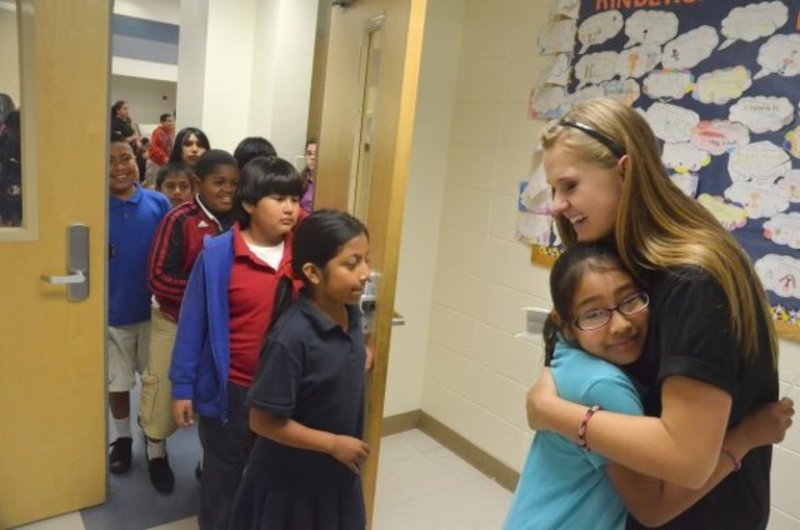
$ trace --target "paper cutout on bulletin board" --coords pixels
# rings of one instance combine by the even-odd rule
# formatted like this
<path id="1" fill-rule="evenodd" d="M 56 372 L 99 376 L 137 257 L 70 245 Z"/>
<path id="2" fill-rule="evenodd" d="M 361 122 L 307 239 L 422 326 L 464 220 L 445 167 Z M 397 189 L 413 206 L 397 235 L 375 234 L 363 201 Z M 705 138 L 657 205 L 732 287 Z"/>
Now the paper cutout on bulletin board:
<path id="1" fill-rule="evenodd" d="M 688 195 L 697 199 L 735 236 L 749 254 L 766 289 L 780 335 L 800 340 L 800 99 L 800 5 L 797 1 L 708 0 L 689 2 L 625 2 L 618 0 L 566 0 L 557 2 L 553 23 L 545 40 L 547 52 L 570 58 L 568 85 L 563 83 L 563 76 L 543 76 L 531 96 L 529 119 L 546 120 L 561 118 L 576 102 L 603 95 L 627 102 L 642 112 L 663 144 L 663 160 L 673 182 Z M 554 256 L 552 233 L 550 245 L 534 246 L 532 260 L 538 263 L 552 263 Z M 579 4 L 576 17 L 567 17 L 562 6 Z M 554 39 L 571 35 L 570 45 Z"/>

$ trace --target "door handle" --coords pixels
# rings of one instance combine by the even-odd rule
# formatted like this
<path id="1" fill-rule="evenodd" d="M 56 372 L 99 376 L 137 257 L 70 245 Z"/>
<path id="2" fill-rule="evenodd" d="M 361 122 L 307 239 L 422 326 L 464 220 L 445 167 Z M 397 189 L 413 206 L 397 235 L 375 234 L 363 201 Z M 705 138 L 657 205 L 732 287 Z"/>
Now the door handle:
<path id="1" fill-rule="evenodd" d="M 67 300 L 76 302 L 86 300 L 89 295 L 89 226 L 82 224 L 73 224 L 68 227 L 66 232 L 67 240 L 67 275 L 41 275 L 41 280 L 52 285 L 67 285 Z"/>
<path id="2" fill-rule="evenodd" d="M 392 320 L 392 326 L 395 327 L 400 326 L 404 326 L 406 323 L 405 317 L 404 317 L 395 311 Z"/>
<path id="3" fill-rule="evenodd" d="M 59 276 L 55 275 L 41 275 L 41 279 L 47 283 L 54 285 L 66 285 L 79 284 L 85 282 L 87 278 L 82 271 L 77 271 L 77 274 Z"/>

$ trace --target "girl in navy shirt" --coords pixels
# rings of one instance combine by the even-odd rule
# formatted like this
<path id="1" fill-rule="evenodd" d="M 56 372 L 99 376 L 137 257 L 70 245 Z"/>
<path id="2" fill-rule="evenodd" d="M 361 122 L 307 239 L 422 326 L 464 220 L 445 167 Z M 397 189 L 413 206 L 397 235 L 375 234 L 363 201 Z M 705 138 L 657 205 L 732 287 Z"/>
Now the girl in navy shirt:
<path id="1" fill-rule="evenodd" d="M 271 530 L 364 530 L 365 517 L 359 470 L 371 451 L 363 441 L 365 349 L 357 305 L 370 272 L 367 262 L 368 236 L 366 228 L 360 221 L 345 213 L 323 210 L 311 214 L 299 227 L 294 238 L 293 273 L 304 282 L 304 292 L 284 313 L 269 334 L 257 377 L 248 395 L 250 406 L 250 427 L 258 436 L 235 501 L 230 528 Z"/>

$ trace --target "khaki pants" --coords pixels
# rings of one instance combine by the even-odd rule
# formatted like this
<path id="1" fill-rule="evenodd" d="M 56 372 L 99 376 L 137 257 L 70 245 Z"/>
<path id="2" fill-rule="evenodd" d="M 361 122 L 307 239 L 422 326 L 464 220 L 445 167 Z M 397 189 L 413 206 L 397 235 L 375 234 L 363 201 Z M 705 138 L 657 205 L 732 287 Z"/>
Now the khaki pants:
<path id="1" fill-rule="evenodd" d="M 108 390 L 115 393 L 128 392 L 134 388 L 136 381 L 136 373 L 143 374 L 148 361 L 148 342 L 150 334 L 150 321 L 114 327 L 109 326 L 108 331 Z"/>
<path id="2" fill-rule="evenodd" d="M 171 383 L 169 379 L 169 373 L 171 358 L 177 330 L 177 323 L 169 316 L 158 309 L 152 308 L 149 360 L 145 369 L 141 376 L 142 389 L 141 393 L 139 422 L 145 434 L 148 438 L 160 440 L 168 438 L 177 428 L 174 422 L 172 412 Z"/>

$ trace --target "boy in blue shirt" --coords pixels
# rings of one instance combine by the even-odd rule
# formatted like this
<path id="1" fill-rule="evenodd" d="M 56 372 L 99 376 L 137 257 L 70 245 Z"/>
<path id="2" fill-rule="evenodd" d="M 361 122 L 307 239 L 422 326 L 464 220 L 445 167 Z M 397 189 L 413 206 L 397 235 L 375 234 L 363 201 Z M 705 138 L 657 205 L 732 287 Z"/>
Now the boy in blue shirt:
<path id="1" fill-rule="evenodd" d="M 122 473 L 130 469 L 132 438 L 130 419 L 130 391 L 135 385 L 135 372 L 140 373 L 146 365 L 149 348 L 150 293 L 147 286 L 147 262 L 150 245 L 160 221 L 172 206 L 162 194 L 138 187 L 139 173 L 134 152 L 130 145 L 122 138 L 112 138 L 110 149 L 109 180 L 109 224 L 108 309 L 109 403 L 117 436 L 109 456 L 109 468 L 112 473 Z"/>

